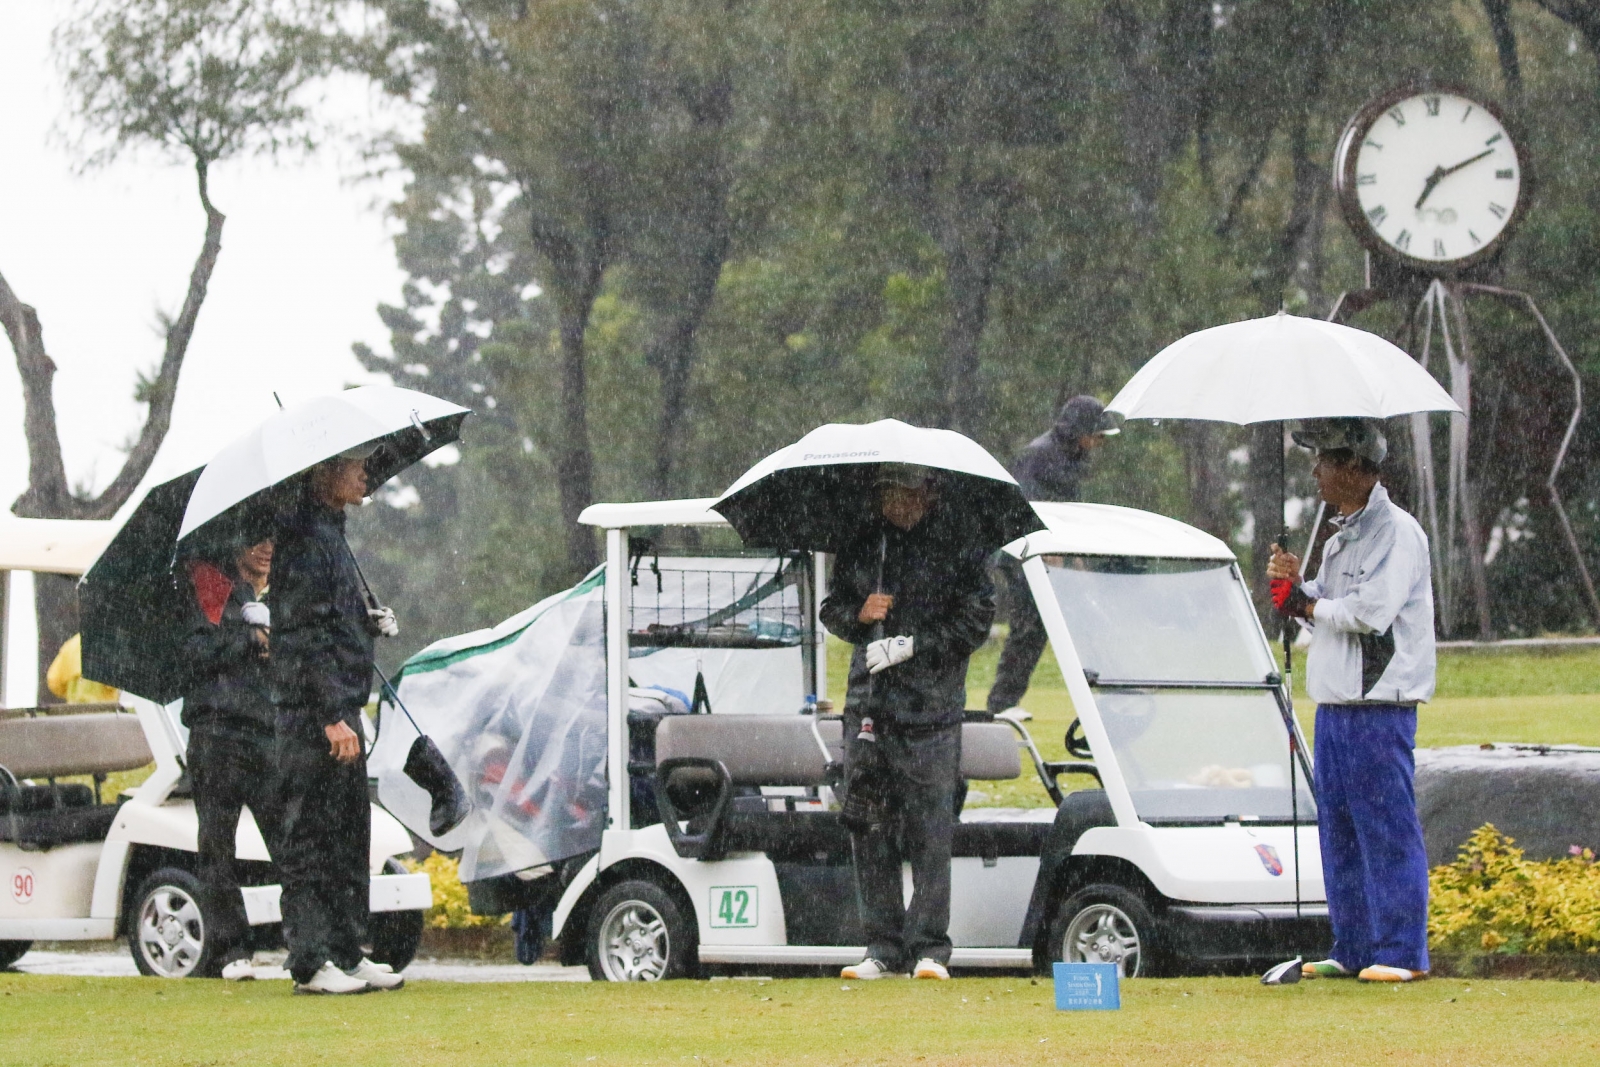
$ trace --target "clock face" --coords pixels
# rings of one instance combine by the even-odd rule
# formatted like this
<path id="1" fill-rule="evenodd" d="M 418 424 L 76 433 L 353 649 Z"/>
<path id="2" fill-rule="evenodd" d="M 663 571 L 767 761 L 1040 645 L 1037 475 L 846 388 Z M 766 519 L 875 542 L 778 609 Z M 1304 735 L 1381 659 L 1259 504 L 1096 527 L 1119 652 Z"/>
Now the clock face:
<path id="1" fill-rule="evenodd" d="M 1342 142 L 1336 179 L 1348 219 L 1367 245 L 1417 266 L 1448 269 L 1485 258 L 1509 233 L 1523 199 L 1523 163 L 1517 146 L 1496 113 L 1480 102 L 1453 92 L 1401 91 L 1375 100 L 1352 121 Z"/>

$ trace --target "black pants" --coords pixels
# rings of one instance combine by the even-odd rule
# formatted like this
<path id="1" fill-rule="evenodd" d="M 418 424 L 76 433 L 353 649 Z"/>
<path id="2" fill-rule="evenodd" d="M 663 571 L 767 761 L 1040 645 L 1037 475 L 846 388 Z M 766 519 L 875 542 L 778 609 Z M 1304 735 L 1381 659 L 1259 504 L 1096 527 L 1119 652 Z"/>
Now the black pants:
<path id="1" fill-rule="evenodd" d="M 949 934 L 951 883 L 951 855 L 955 823 L 955 799 L 959 778 L 961 728 L 959 724 L 909 735 L 880 727 L 879 744 L 889 780 L 889 817 L 883 825 L 852 838 L 861 919 L 868 944 L 867 954 L 894 970 L 907 970 L 923 957 L 947 964 L 952 950 Z M 910 861 L 914 891 L 908 908 L 904 903 L 902 863 Z M 844 723 L 852 752 L 858 744 L 859 718 L 848 714 Z"/>
<path id="2" fill-rule="evenodd" d="M 277 734 L 277 766 L 280 788 L 281 844 L 277 861 L 282 877 L 283 934 L 290 954 L 286 965 L 296 982 L 307 982 L 327 960 L 346 971 L 359 964 L 368 921 L 370 885 L 369 858 L 371 829 L 364 739 L 361 758 L 349 764 L 340 764 L 331 756 L 329 740 L 309 716 L 280 712 Z M 352 718 L 346 722 L 360 735 L 359 724 Z"/>
<path id="3" fill-rule="evenodd" d="M 207 923 L 206 935 L 213 945 L 213 960 L 220 964 L 251 957 L 249 930 L 236 864 L 236 835 L 242 808 L 248 807 L 273 857 L 277 857 L 279 821 L 272 736 L 264 733 L 253 736 L 246 730 L 221 730 L 198 724 L 191 732 L 187 750 L 187 762 L 198 822 L 198 874 L 202 889 Z"/>
<path id="4" fill-rule="evenodd" d="M 995 680 L 987 698 L 986 707 L 992 714 L 1017 706 L 1029 687 L 1032 674 L 1047 643 L 1048 638 L 1027 582 L 1022 562 L 1003 554 L 997 568 L 1006 583 L 1010 630 L 997 667 Z"/>

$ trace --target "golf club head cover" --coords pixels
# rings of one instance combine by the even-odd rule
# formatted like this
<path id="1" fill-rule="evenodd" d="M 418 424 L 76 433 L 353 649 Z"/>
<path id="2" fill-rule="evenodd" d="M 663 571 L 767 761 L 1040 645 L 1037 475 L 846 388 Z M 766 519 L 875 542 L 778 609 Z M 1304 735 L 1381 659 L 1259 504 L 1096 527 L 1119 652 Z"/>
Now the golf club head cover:
<path id="1" fill-rule="evenodd" d="M 876 674 L 890 667 L 910 659 L 914 654 L 914 637 L 901 635 L 882 639 L 869 643 L 866 648 L 866 660 L 870 674 Z"/>
<path id="2" fill-rule="evenodd" d="M 1276 965 L 1267 971 L 1260 979 L 1262 985 L 1283 985 L 1299 983 L 1302 976 L 1303 957 L 1297 956 L 1292 959 Z"/>
<path id="3" fill-rule="evenodd" d="M 846 776 L 840 815 L 841 821 L 851 833 L 863 834 L 882 824 L 887 818 L 886 770 L 875 741 L 855 743 L 850 766 Z"/>
<path id="4" fill-rule="evenodd" d="M 441 751 L 431 739 L 425 736 L 418 736 L 413 742 L 403 766 L 404 774 L 430 795 L 429 831 L 435 837 L 442 837 L 457 827 L 473 809 L 464 788 Z"/>
<path id="5" fill-rule="evenodd" d="M 1305 593 L 1301 585 L 1289 579 L 1273 579 L 1270 583 L 1271 596 L 1276 610 L 1281 616 L 1305 618 L 1312 601 Z"/>

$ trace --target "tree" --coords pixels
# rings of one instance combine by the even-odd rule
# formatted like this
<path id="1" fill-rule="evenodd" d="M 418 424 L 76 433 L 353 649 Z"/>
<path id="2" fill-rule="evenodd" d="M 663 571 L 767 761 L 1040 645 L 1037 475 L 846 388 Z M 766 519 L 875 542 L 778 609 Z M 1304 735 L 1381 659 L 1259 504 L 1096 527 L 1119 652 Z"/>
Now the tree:
<path id="1" fill-rule="evenodd" d="M 167 432 L 182 367 L 219 253 L 225 216 L 210 200 L 209 177 L 216 163 L 243 153 L 311 147 L 315 130 L 299 92 L 322 71 L 326 54 L 316 20 L 288 3 L 264 4 L 241 0 L 87 0 L 55 34 L 53 44 L 67 85 L 70 109 L 82 127 L 85 166 L 107 165 L 128 151 L 146 148 L 193 166 L 207 227 L 178 313 L 160 315 L 165 347 L 154 372 L 137 374 L 134 399 L 146 407 L 145 419 L 116 476 L 99 492 L 72 489 L 64 466 L 51 389 L 56 366 L 48 355 L 38 314 L 0 277 L 0 317 L 15 354 L 23 388 L 30 479 L 11 509 L 23 517 L 99 519 L 111 517 L 130 497 L 148 471 Z M 41 576 L 36 585 L 41 679 L 51 657 L 77 627 L 75 590 L 70 580 Z"/>

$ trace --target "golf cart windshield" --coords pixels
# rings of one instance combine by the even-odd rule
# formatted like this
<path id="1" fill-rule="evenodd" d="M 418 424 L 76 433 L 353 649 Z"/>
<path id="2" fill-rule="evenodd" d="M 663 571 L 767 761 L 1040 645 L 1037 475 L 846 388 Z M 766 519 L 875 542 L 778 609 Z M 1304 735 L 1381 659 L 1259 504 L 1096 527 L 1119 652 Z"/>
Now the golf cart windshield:
<path id="1" fill-rule="evenodd" d="M 1152 822 L 1204 823 L 1236 818 L 1289 821 L 1292 817 L 1288 736 L 1272 677 L 1275 670 L 1242 581 L 1232 562 L 1111 556 L 1046 557 L 1047 574 L 1095 696 L 1095 701 L 1139 818 Z M 1310 822 L 1315 813 L 1302 769 L 1297 769 L 1300 819 Z"/>

